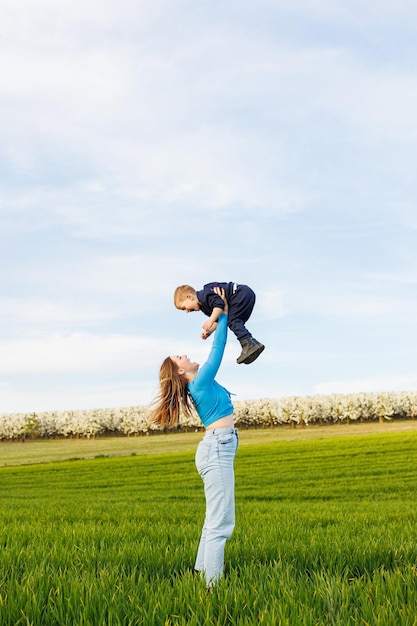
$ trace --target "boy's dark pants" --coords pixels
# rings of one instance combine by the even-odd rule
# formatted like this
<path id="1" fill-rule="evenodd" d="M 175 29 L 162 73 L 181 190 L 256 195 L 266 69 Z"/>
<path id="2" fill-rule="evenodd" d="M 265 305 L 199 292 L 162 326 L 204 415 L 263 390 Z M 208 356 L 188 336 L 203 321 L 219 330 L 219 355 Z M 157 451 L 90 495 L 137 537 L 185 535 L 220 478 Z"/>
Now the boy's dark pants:
<path id="1" fill-rule="evenodd" d="M 252 337 L 251 333 L 246 329 L 245 324 L 249 318 L 254 308 L 256 296 L 253 290 L 249 286 L 239 284 L 236 291 L 232 295 L 229 301 L 228 326 L 240 342 Z"/>

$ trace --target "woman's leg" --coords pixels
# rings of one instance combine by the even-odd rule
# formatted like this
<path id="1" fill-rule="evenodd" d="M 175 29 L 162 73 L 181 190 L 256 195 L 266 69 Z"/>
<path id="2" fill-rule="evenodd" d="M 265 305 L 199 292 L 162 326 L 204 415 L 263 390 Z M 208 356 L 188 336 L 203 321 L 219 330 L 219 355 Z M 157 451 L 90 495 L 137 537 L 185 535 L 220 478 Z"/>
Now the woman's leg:
<path id="1" fill-rule="evenodd" d="M 208 431 L 204 439 L 205 444 L 197 451 L 196 462 L 198 470 L 204 482 L 204 487 L 206 502 L 206 514 L 195 565 L 195 569 L 204 572 L 207 585 L 210 586 L 218 580 L 223 574 L 224 550 L 226 541 L 231 537 L 235 523 L 234 484 L 234 460 L 238 443 L 236 430 L 228 428 Z"/>

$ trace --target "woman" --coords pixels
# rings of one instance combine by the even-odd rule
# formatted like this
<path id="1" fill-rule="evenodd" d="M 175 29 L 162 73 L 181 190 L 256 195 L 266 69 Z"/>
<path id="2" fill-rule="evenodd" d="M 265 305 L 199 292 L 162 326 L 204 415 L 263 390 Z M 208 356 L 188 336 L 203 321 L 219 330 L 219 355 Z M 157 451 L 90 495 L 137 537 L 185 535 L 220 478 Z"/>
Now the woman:
<path id="1" fill-rule="evenodd" d="M 230 538 L 234 529 L 235 521 L 234 488 L 234 460 L 238 444 L 238 435 L 234 425 L 233 407 L 229 392 L 217 382 L 215 378 L 223 357 L 227 336 L 227 320 L 228 306 L 223 289 L 217 288 L 217 292 L 225 302 L 224 314 L 220 315 L 210 354 L 205 364 L 200 368 L 198 363 L 191 362 L 186 355 L 167 357 L 160 368 L 160 392 L 152 419 L 162 427 L 174 427 L 178 422 L 181 408 L 186 415 L 190 415 L 194 406 L 205 428 L 205 435 L 198 446 L 196 454 L 196 467 L 203 481 L 206 501 L 206 513 L 194 568 L 205 577 L 207 587 L 211 588 L 223 575 L 224 551 L 226 540 Z"/>

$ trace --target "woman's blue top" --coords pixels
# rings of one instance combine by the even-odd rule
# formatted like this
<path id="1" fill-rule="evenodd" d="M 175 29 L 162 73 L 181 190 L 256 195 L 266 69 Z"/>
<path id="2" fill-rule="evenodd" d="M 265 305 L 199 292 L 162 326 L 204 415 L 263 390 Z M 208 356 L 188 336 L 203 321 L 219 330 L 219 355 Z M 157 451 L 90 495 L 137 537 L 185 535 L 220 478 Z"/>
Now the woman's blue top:
<path id="1" fill-rule="evenodd" d="M 226 343 L 227 335 L 227 314 L 221 314 L 218 319 L 218 325 L 216 329 L 212 346 L 208 359 L 199 370 L 196 377 L 188 384 L 188 388 L 194 403 L 197 412 L 204 426 L 207 427 L 220 418 L 233 414 L 234 410 L 230 397 L 231 393 L 214 380 L 221 363 Z"/>

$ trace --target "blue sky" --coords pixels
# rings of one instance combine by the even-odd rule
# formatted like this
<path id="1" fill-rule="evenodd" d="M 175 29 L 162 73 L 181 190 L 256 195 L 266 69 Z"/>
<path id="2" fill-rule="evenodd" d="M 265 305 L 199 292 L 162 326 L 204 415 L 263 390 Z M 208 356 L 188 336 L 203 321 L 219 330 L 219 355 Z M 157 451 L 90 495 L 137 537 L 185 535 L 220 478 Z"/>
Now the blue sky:
<path id="1" fill-rule="evenodd" d="M 4 0 L 1 10 L 0 223 L 0 413 L 139 405 L 148 404 L 156 391 L 159 365 L 168 354 L 185 354 L 203 363 L 212 342 L 199 339 L 204 314 L 185 315 L 174 308 L 171 295 L 178 284 L 188 283 L 200 289 L 208 281 L 234 281 L 251 285 L 258 301 L 248 327 L 267 347 L 259 359 L 249 366 L 235 364 L 241 348 L 231 333 L 218 379 L 240 399 L 368 391 L 416 390 L 417 232 L 416 185 L 417 139 L 415 112 L 417 108 L 417 5 L 410 1 L 339 0 L 291 1 L 101 0 Z"/>

